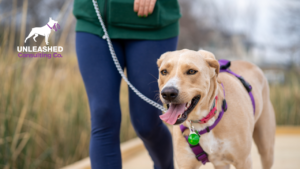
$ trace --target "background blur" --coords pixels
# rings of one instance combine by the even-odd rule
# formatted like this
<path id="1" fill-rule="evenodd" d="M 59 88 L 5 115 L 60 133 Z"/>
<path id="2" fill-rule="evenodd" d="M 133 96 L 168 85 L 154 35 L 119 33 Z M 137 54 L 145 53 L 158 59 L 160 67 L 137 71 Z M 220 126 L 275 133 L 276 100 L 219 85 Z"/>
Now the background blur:
<path id="1" fill-rule="evenodd" d="M 89 109 L 84 87 L 78 68 L 75 50 L 75 25 L 76 21 L 72 13 L 73 0 L 53 0 L 49 1 L 43 0 L 0 0 L 0 153 L 0 168 L 50 168 L 58 168 L 74 162 L 88 156 L 90 129 Z M 277 125 L 300 125 L 300 1 L 294 0 L 279 0 L 275 1 L 267 0 L 254 1 L 248 0 L 180 0 L 182 16 L 180 23 L 181 30 L 179 40 L 178 49 L 187 48 L 197 50 L 201 48 L 213 52 L 218 59 L 224 58 L 233 60 L 238 59 L 248 60 L 260 66 L 269 80 L 271 91 L 271 98 L 276 114 Z M 46 25 L 50 17 L 58 22 L 62 28 L 57 32 L 52 32 L 50 36 L 50 46 L 58 45 L 64 47 L 63 58 L 19 58 L 17 54 L 17 46 L 24 45 L 24 40 L 33 27 L 40 27 Z M 135 137 L 135 133 L 130 123 L 127 95 L 128 91 L 127 86 L 122 81 L 120 102 L 123 114 L 122 118 L 121 137 L 122 142 Z M 45 46 L 44 37 L 39 36 L 36 43 L 30 38 L 26 45 L 35 46 Z"/>

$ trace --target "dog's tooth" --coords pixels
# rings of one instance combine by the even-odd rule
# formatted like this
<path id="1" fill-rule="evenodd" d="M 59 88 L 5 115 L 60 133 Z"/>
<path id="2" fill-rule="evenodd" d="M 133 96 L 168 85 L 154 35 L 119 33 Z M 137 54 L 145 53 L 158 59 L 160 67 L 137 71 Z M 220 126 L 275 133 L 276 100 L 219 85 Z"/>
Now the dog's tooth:
<path id="1" fill-rule="evenodd" d="M 179 115 L 177 119 L 180 119 L 181 118 L 181 114 L 180 117 Z"/>

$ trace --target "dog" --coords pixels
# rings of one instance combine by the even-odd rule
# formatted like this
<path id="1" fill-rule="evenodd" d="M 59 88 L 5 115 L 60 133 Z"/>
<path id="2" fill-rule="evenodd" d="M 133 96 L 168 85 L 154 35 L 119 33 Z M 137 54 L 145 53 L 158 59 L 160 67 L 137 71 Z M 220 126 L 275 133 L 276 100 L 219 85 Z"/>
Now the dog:
<path id="1" fill-rule="evenodd" d="M 200 136 L 199 144 L 208 156 L 209 161 L 213 164 L 216 169 L 229 169 L 231 164 L 237 169 L 252 169 L 252 163 L 251 155 L 252 137 L 257 146 L 261 158 L 263 169 L 270 169 L 273 163 L 274 153 L 275 131 L 276 126 L 274 110 L 270 100 L 268 82 L 260 68 L 246 61 L 235 61 L 231 62 L 230 70 L 242 76 L 252 87 L 252 91 L 255 102 L 255 110 L 253 107 L 248 93 L 241 82 L 234 76 L 228 73 L 220 73 L 220 66 L 214 55 L 210 52 L 204 50 L 194 51 L 185 49 L 177 51 L 164 53 L 157 61 L 159 72 L 159 77 L 158 82 L 161 101 L 169 106 L 169 110 L 163 115 L 159 117 L 163 120 L 173 126 L 173 140 L 175 159 L 179 169 L 196 169 L 203 165 L 202 162 L 197 160 L 192 150 L 185 137 L 189 135 L 191 131 L 189 129 L 182 132 L 179 126 L 173 124 L 180 124 L 186 127 L 193 126 L 196 131 L 201 131 L 214 124 L 223 109 L 222 104 L 226 97 L 227 110 L 216 126 L 210 131 Z M 196 123 L 201 119 L 207 116 L 214 103 L 215 99 L 216 114 L 205 123 Z"/>
<path id="2" fill-rule="evenodd" d="M 48 38 L 50 34 L 52 29 L 55 29 L 53 30 L 57 31 L 56 27 L 60 28 L 60 27 L 57 21 L 53 20 L 52 19 L 50 16 L 49 21 L 46 25 L 42 27 L 38 27 L 32 28 L 31 32 L 30 33 L 25 40 L 24 43 L 26 43 L 27 39 L 28 39 L 34 35 L 36 35 L 33 38 L 36 43 L 36 39 L 35 38 L 39 35 L 45 36 L 45 39 L 46 45 L 49 45 Z"/>

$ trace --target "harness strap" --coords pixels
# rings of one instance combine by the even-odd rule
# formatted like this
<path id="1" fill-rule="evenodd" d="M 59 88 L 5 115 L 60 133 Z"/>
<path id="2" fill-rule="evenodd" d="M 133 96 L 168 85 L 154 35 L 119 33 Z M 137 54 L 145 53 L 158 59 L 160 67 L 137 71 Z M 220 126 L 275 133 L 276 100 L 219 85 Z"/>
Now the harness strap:
<path id="1" fill-rule="evenodd" d="M 197 160 L 202 162 L 203 166 L 204 165 L 207 163 L 205 162 L 209 162 L 208 155 L 202 148 L 200 145 L 200 144 L 194 146 L 189 143 L 188 140 L 188 136 L 185 136 L 185 138 L 190 147 L 195 155 L 195 156 Z M 212 126 L 210 126 L 206 128 L 205 129 L 198 132 L 201 135 L 210 132 L 220 121 L 221 120 L 224 113 L 227 109 L 227 106 L 225 98 L 225 90 L 223 84 L 221 83 L 223 89 L 224 99 L 222 104 L 222 108 L 221 112 L 220 112 L 218 117 Z M 183 133 L 188 128 L 183 125 L 180 125 L 181 132 Z"/>
<path id="2" fill-rule="evenodd" d="M 47 24 L 47 26 L 51 29 L 53 28 Z"/>
<path id="3" fill-rule="evenodd" d="M 252 91 L 252 86 L 241 76 L 231 71 L 229 68 L 231 64 L 230 65 L 230 61 L 226 60 L 219 60 L 220 68 L 220 72 L 226 72 L 231 74 L 238 78 L 241 82 L 249 94 L 252 104 L 253 108 L 253 112 L 255 116 L 255 102 L 254 97 Z"/>

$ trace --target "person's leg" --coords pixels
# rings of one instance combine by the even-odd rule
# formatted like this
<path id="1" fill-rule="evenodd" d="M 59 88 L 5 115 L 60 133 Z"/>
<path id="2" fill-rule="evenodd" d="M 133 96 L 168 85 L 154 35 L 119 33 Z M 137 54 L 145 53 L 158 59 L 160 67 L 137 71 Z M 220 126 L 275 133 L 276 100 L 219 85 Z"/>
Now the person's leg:
<path id="1" fill-rule="evenodd" d="M 121 119 L 121 112 L 119 102 L 119 94 L 121 78 L 117 71 L 113 62 L 105 40 L 95 35 L 83 32 L 76 32 L 76 51 L 80 70 L 85 86 L 88 97 L 91 114 L 91 128 L 90 151 L 91 164 L 93 169 L 121 169 L 122 165 L 121 160 L 119 134 Z M 117 41 L 112 41 L 115 50 L 122 67 L 124 67 L 123 46 Z"/>
<path id="2" fill-rule="evenodd" d="M 172 51 L 176 50 L 177 42 L 177 37 L 168 39 L 155 41 L 151 40 L 128 40 L 125 44 L 125 52 L 127 73 L 129 81 L 142 93 L 149 98 L 159 102 L 159 91 L 157 82 L 158 74 L 158 69 L 156 63 L 157 59 L 164 53 L 168 51 Z M 167 127 L 162 122 L 158 116 L 161 115 L 161 111 L 142 100 L 129 88 L 130 109 L 131 119 L 138 136 L 142 139 L 154 163 L 154 167 L 157 169 L 170 169 L 174 168 L 173 163 L 173 152 L 171 135 Z"/>

